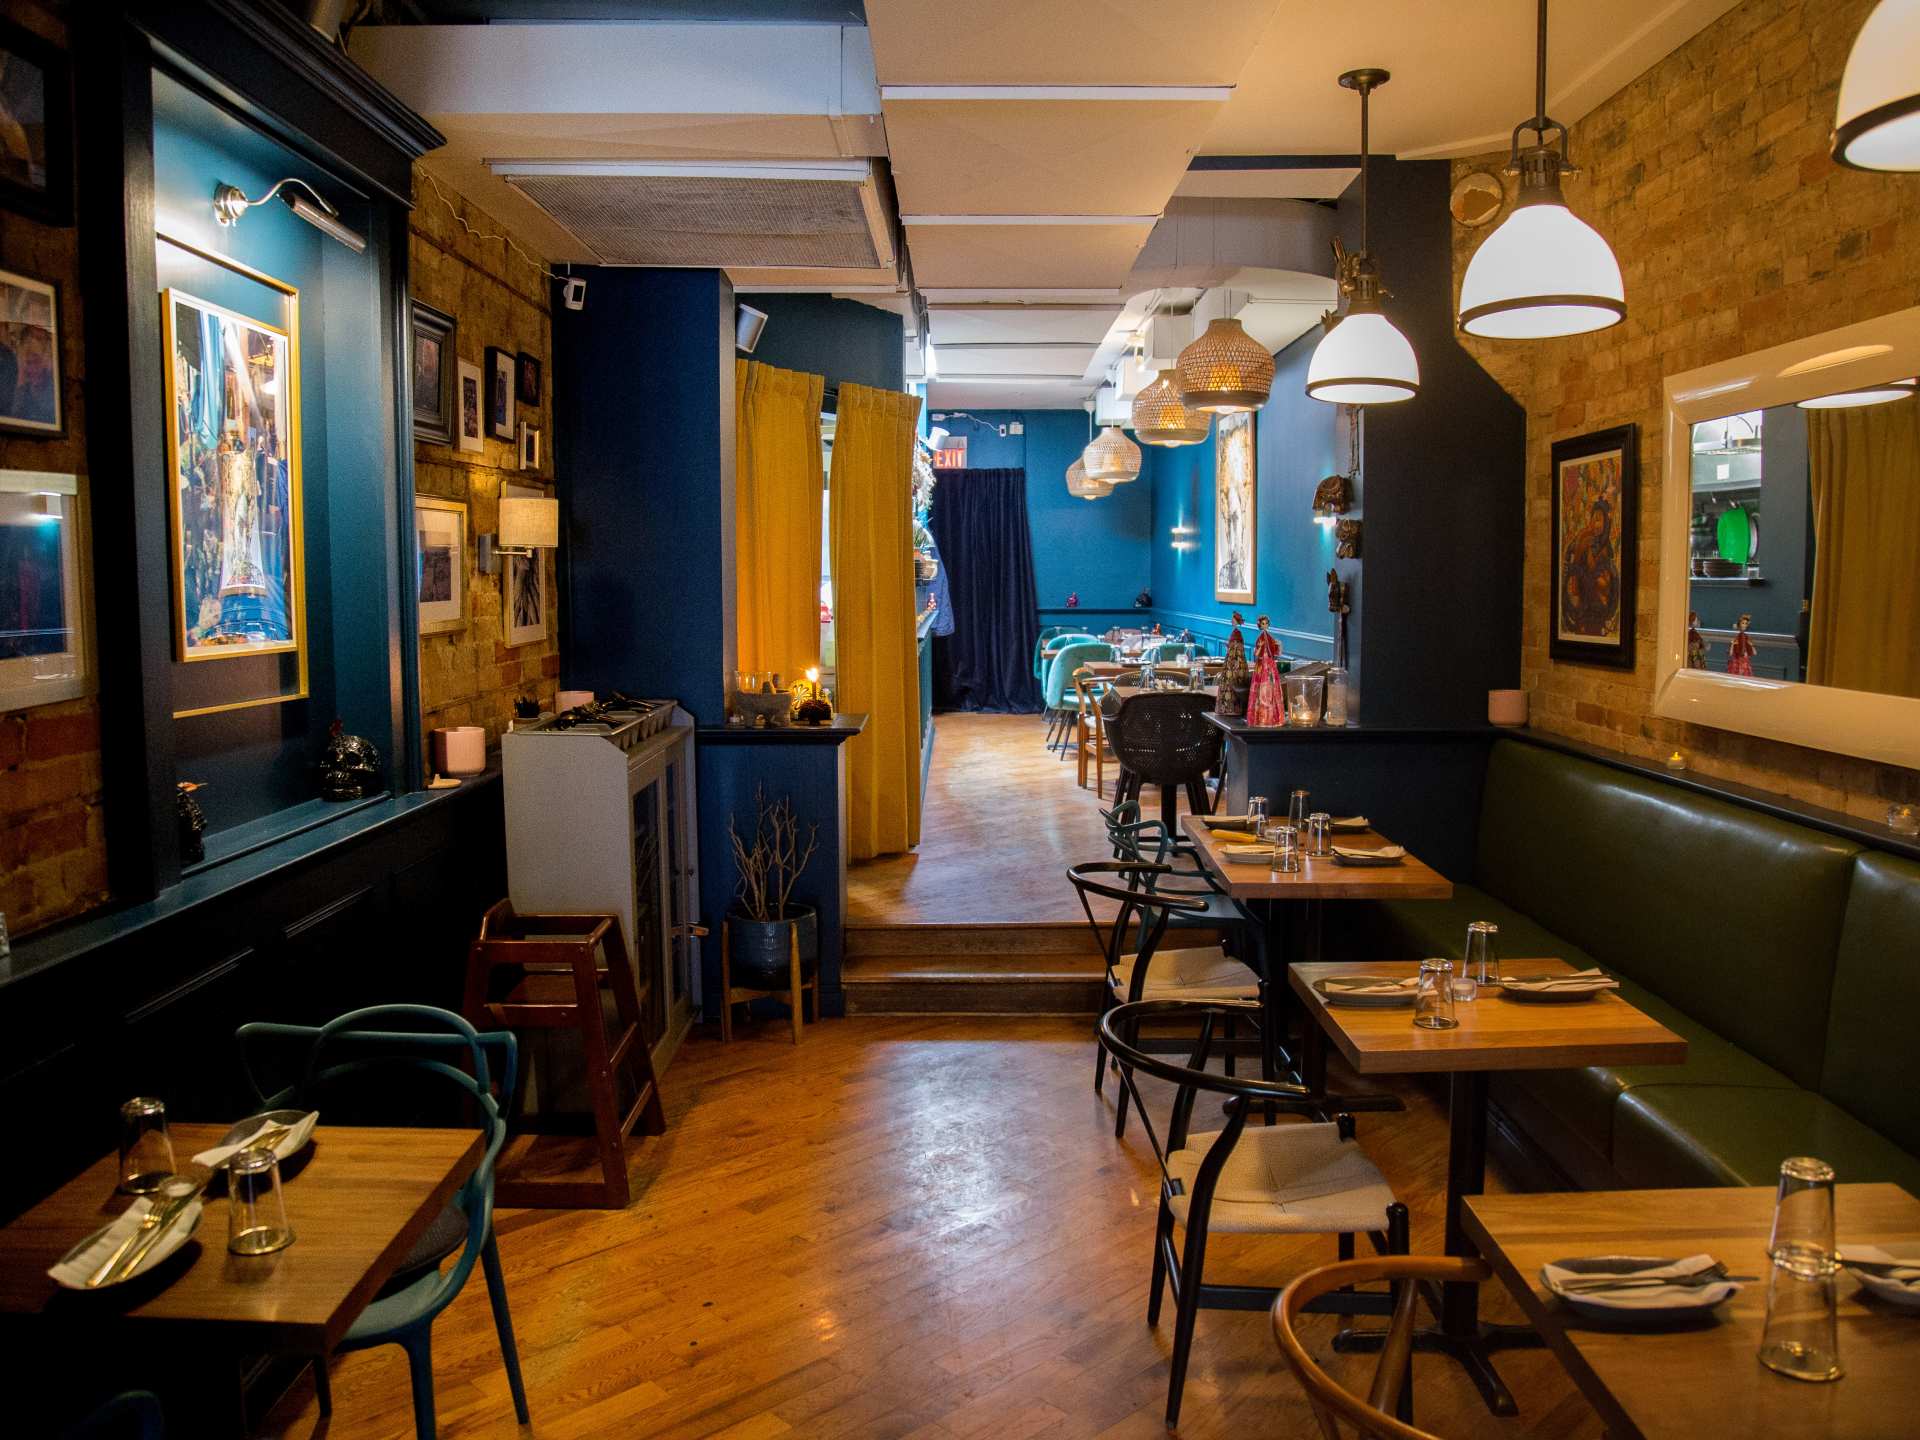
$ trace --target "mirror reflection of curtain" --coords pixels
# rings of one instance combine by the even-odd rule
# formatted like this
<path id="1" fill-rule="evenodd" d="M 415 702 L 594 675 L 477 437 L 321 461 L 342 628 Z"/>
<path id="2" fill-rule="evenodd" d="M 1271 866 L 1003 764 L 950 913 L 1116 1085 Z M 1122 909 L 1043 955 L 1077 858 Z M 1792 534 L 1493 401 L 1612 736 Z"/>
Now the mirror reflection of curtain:
<path id="1" fill-rule="evenodd" d="M 912 472 L 918 397 L 845 383 L 839 389 L 830 516 L 835 603 L 836 711 L 868 714 L 866 731 L 847 742 L 849 858 L 857 860 L 906 851 L 918 843 L 920 758 L 919 675 L 912 541 Z"/>
<path id="2" fill-rule="evenodd" d="M 1809 683 L 1920 698 L 1920 501 L 1920 397 L 1870 406 L 1808 412 L 1809 463 L 1815 546 L 1807 673 Z"/>
<path id="3" fill-rule="evenodd" d="M 736 636 L 738 669 L 764 675 L 776 672 L 788 686 L 819 661 L 819 538 L 822 526 L 823 473 L 820 413 L 824 378 L 739 359 L 736 363 Z"/>

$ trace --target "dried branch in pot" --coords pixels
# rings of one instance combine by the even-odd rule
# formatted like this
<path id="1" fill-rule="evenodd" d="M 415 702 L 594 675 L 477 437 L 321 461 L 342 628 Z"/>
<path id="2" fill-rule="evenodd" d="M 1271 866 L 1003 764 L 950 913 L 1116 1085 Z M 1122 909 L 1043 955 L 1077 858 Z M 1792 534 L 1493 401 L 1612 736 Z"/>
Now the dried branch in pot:
<path id="1" fill-rule="evenodd" d="M 739 876 L 734 894 L 741 911 L 758 922 L 787 918 L 792 891 L 817 849 L 818 824 L 809 824 L 804 842 L 790 797 L 769 804 L 762 788 L 755 788 L 755 822 L 750 839 L 744 839 L 732 818 L 728 823 L 728 835 Z"/>

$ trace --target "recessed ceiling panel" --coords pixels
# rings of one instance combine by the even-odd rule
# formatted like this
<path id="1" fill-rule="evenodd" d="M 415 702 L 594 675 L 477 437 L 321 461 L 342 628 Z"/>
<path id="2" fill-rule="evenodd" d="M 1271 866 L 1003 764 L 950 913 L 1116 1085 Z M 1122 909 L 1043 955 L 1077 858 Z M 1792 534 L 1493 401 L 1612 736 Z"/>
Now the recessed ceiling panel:
<path id="1" fill-rule="evenodd" d="M 1117 286 L 1124 280 L 1152 228 L 1146 224 L 1104 225 L 1035 225 L 1019 226 L 909 225 L 907 232 L 916 281 L 921 287 L 1067 287 Z"/>
<path id="2" fill-rule="evenodd" d="M 1080 410 L 1082 401 L 1092 393 L 1093 386 L 1083 381 L 1064 383 L 1029 382 L 997 384 L 935 380 L 929 384 L 927 407 L 930 412 L 961 409 Z M 961 433 L 960 427 L 955 427 L 955 434 Z"/>
<path id="3" fill-rule="evenodd" d="M 1012 341 L 983 342 L 965 345 L 943 345 L 935 339 L 937 374 L 958 381 L 971 377 L 1052 376 L 1077 380 L 1084 375 L 1097 347 L 1094 343 L 1079 345 L 1038 345 Z"/>
<path id="4" fill-rule="evenodd" d="M 1095 307 L 1057 305 L 979 304 L 958 306 L 934 305 L 930 311 L 930 333 L 937 346 L 972 342 L 1075 343 L 1099 345 L 1121 307 L 1117 304 Z"/>

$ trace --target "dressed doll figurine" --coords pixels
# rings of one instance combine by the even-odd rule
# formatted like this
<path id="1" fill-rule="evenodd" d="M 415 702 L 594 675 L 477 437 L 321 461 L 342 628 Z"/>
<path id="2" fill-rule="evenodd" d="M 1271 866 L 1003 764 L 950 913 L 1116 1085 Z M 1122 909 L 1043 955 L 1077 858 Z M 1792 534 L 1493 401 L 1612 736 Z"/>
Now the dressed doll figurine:
<path id="1" fill-rule="evenodd" d="M 1735 634 L 1730 642 L 1726 670 L 1727 674 L 1752 677 L 1754 673 L 1753 662 L 1757 647 L 1749 635 L 1751 620 L 1750 614 L 1742 613 L 1736 623 Z"/>
<path id="2" fill-rule="evenodd" d="M 1225 653 L 1218 683 L 1215 710 L 1222 717 L 1237 718 L 1245 714 L 1249 679 L 1244 640 L 1241 632 L 1242 616 L 1237 610 L 1232 616 L 1232 625 L 1225 647 Z"/>
<path id="3" fill-rule="evenodd" d="M 1252 675 L 1247 704 L 1247 720 L 1250 726 L 1271 727 L 1285 725 L 1284 697 L 1278 666 L 1280 645 L 1269 629 L 1268 617 L 1261 615 L 1256 622 L 1258 632 L 1255 644 Z"/>
<path id="4" fill-rule="evenodd" d="M 1705 669 L 1707 661 L 1707 644 L 1699 629 L 1699 617 L 1697 611 L 1689 611 L 1686 638 L 1686 667 L 1693 669 Z"/>

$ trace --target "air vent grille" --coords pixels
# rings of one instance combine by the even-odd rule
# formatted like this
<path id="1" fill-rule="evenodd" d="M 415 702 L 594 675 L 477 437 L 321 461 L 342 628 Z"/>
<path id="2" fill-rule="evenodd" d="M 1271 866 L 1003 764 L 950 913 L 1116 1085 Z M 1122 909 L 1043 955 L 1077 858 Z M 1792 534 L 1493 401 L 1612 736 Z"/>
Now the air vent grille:
<path id="1" fill-rule="evenodd" d="M 876 249 L 862 184 L 840 180 L 598 175 L 507 175 L 503 178 L 591 249 L 603 264 L 759 268 L 870 268 L 885 263 Z"/>

